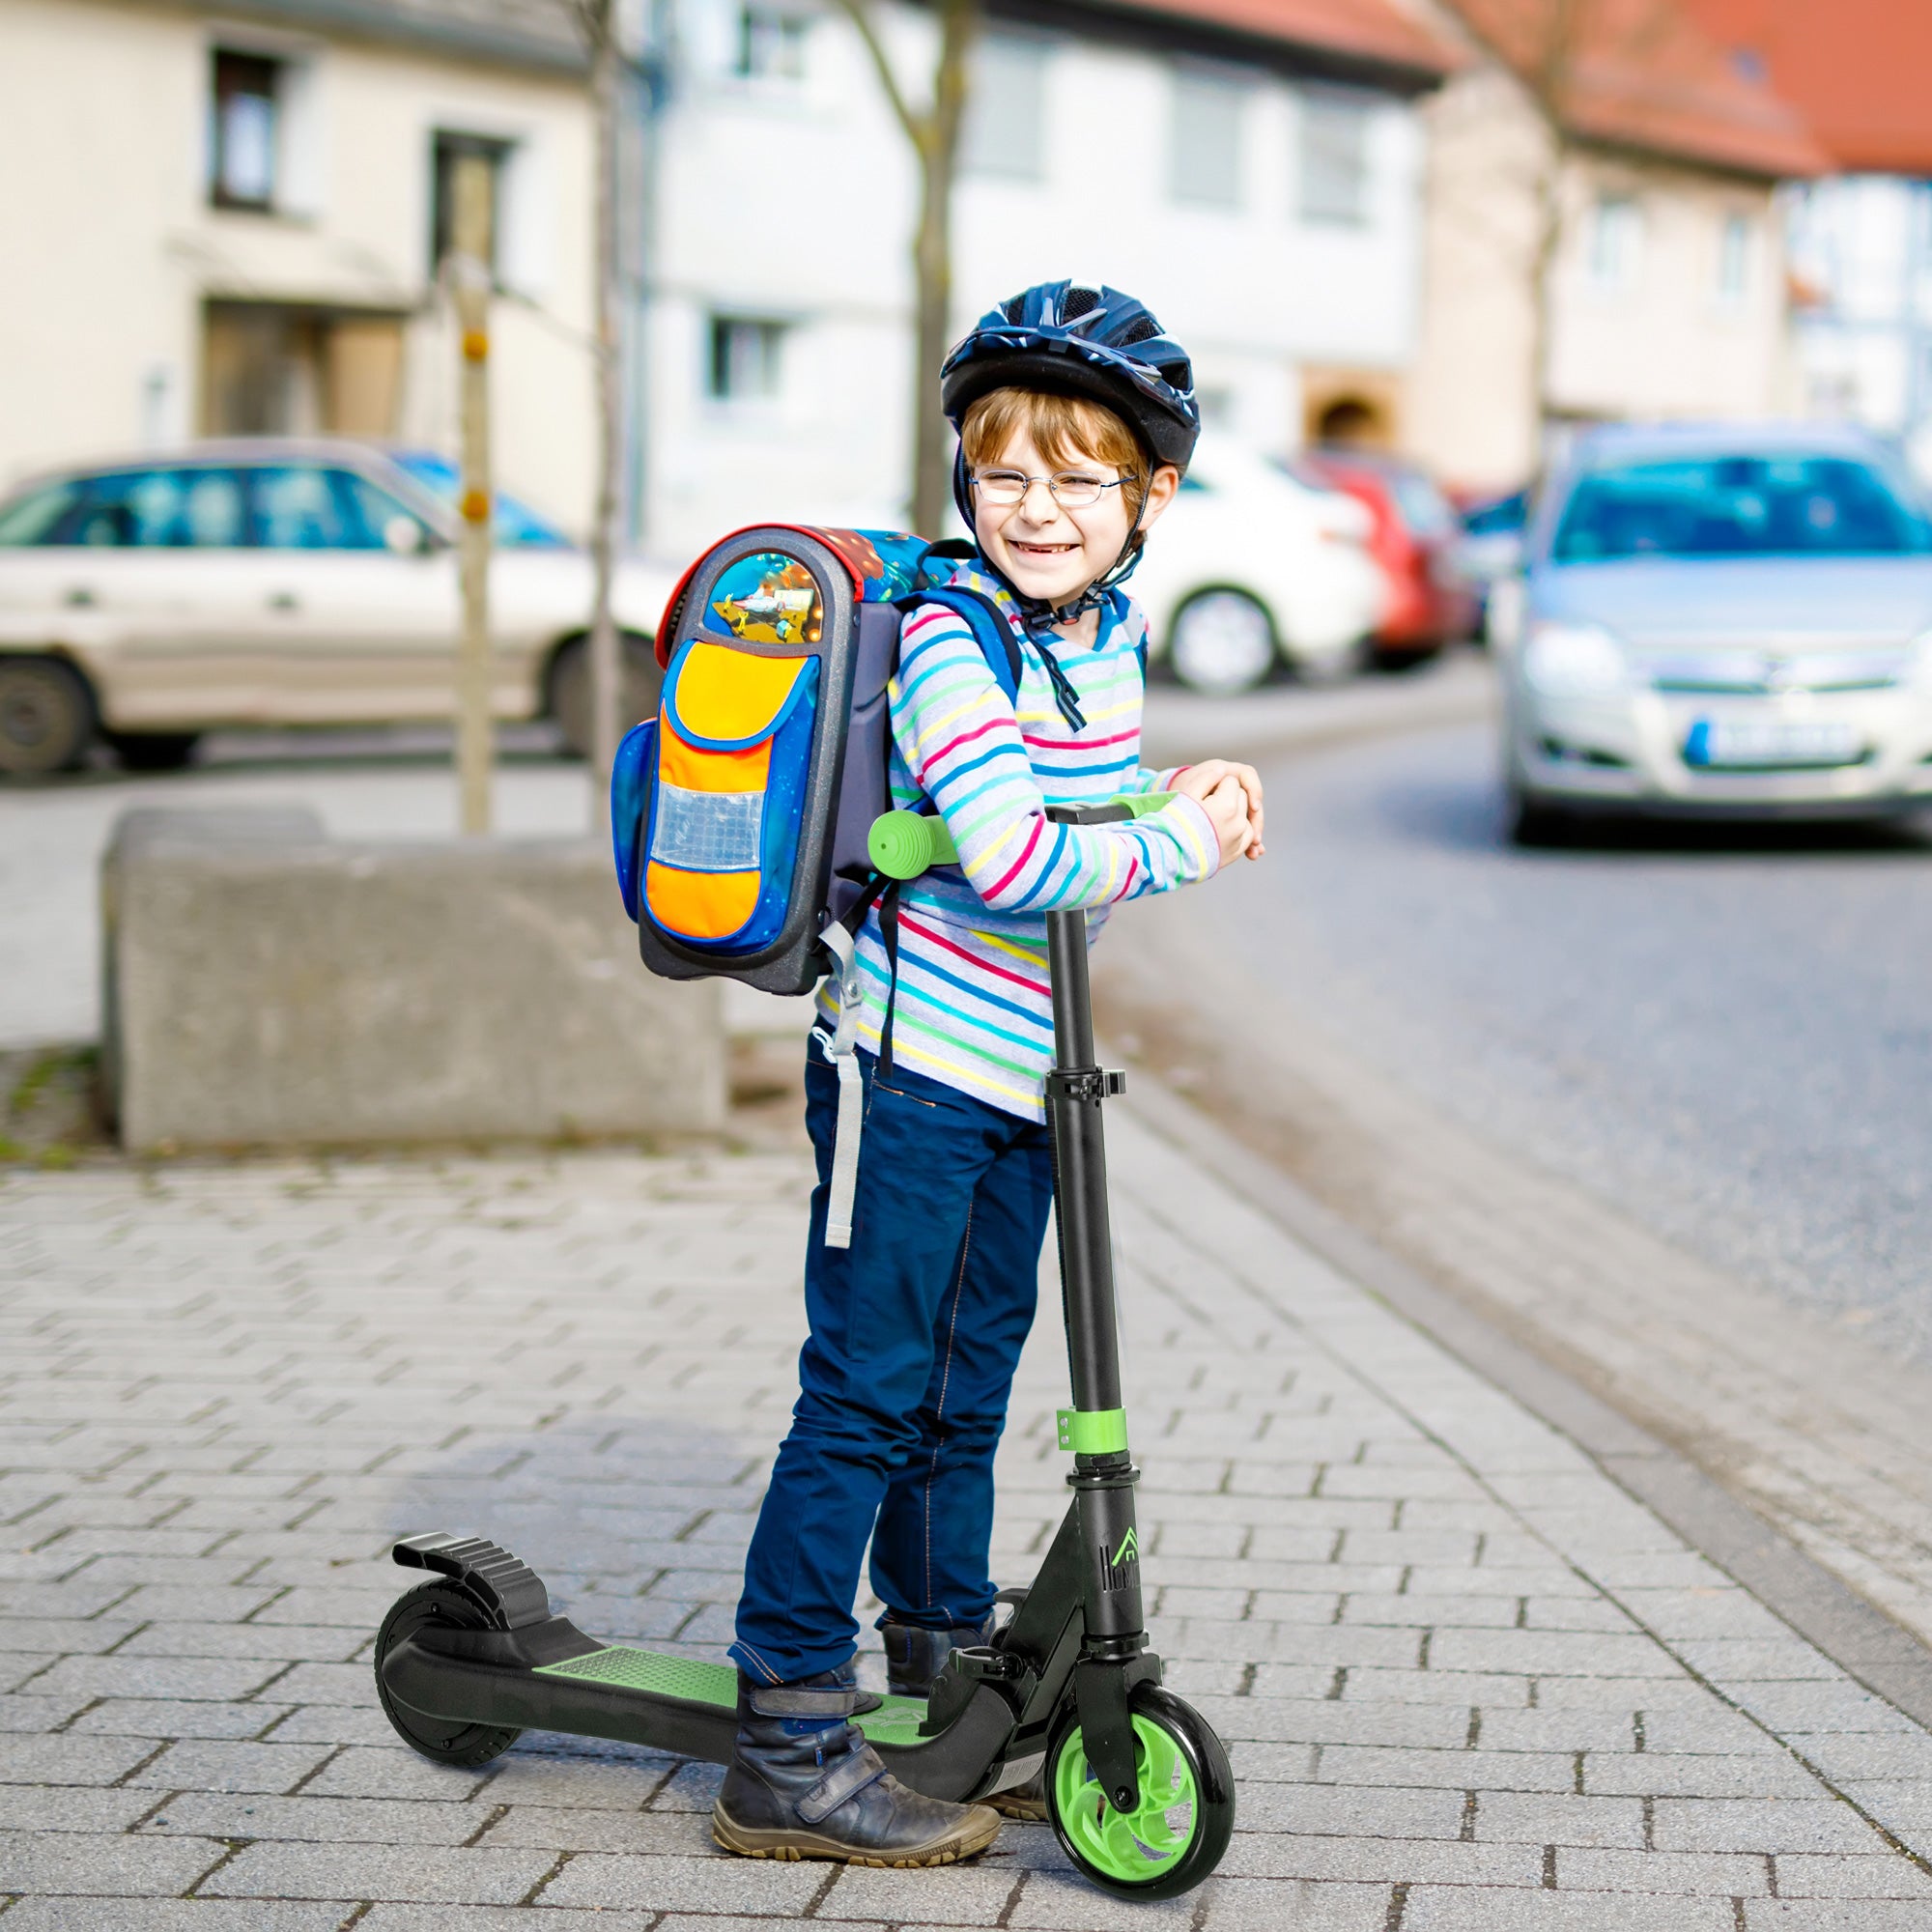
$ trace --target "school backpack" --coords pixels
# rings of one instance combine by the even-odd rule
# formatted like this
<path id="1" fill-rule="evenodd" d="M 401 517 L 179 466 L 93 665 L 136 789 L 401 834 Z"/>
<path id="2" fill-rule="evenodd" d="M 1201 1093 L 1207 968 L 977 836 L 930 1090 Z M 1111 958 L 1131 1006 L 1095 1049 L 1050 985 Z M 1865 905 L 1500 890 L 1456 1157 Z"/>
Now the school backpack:
<path id="1" fill-rule="evenodd" d="M 633 727 L 618 751 L 611 784 L 613 851 L 625 907 L 639 926 L 641 957 L 651 972 L 673 979 L 724 976 L 777 994 L 802 994 L 838 964 L 828 927 L 847 924 L 883 884 L 867 854 L 871 822 L 889 810 L 887 683 L 895 668 L 901 614 L 913 602 L 941 601 L 967 618 L 1008 697 L 1017 690 L 1020 649 L 1012 627 L 986 595 L 952 584 L 958 558 L 912 535 L 876 532 L 763 526 L 734 533 L 702 554 L 675 587 L 656 642 L 665 676 L 658 717 Z"/>

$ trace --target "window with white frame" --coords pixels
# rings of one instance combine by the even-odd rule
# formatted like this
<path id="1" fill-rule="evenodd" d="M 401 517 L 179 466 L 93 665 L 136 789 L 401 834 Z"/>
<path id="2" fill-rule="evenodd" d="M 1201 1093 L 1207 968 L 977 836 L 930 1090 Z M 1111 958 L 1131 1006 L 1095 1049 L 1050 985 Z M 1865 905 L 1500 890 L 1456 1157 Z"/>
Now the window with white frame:
<path id="1" fill-rule="evenodd" d="M 1370 106 L 1362 98 L 1327 91 L 1308 91 L 1300 98 L 1300 172 L 1299 213 L 1304 223 L 1353 227 L 1367 224 L 1370 212 Z"/>
<path id="2" fill-rule="evenodd" d="M 1752 222 L 1743 213 L 1731 212 L 1722 217 L 1719 225 L 1717 266 L 1716 291 L 1719 301 L 1728 307 L 1742 304 L 1748 294 L 1751 280 Z"/>
<path id="3" fill-rule="evenodd" d="M 489 172 L 490 186 L 487 262 L 495 281 L 501 283 L 502 225 L 502 182 L 510 144 L 502 139 L 440 130 L 433 134 L 430 252 L 429 265 L 432 278 L 439 273 L 455 242 L 455 184 L 459 162 L 468 156 L 482 160 Z"/>
<path id="4" fill-rule="evenodd" d="M 1634 196 L 1626 193 L 1608 193 L 1599 196 L 1591 212 L 1587 241 L 1588 274 L 1592 285 L 1601 293 L 1613 294 L 1634 290 L 1641 279 L 1645 223 L 1642 206 Z"/>
<path id="5" fill-rule="evenodd" d="M 1175 72 L 1172 99 L 1170 159 L 1170 192 L 1177 203 L 1230 210 L 1239 206 L 1241 150 L 1245 91 L 1239 84 L 1220 75 L 1181 69 Z"/>
<path id="6" fill-rule="evenodd" d="M 1049 49 L 1045 42 L 1029 36 L 988 33 L 976 46 L 960 156 L 963 168 L 973 174 L 1021 181 L 1039 181 L 1045 173 L 1044 136 L 1045 84 Z"/>
<path id="7" fill-rule="evenodd" d="M 780 394 L 785 324 L 770 319 L 715 313 L 709 318 L 705 391 L 714 400 L 735 402 L 770 401 Z"/>
<path id="8" fill-rule="evenodd" d="M 807 43 L 810 25 L 810 16 L 801 11 L 768 4 L 768 0 L 751 0 L 739 10 L 732 71 L 741 78 L 797 83 L 805 77 Z"/>

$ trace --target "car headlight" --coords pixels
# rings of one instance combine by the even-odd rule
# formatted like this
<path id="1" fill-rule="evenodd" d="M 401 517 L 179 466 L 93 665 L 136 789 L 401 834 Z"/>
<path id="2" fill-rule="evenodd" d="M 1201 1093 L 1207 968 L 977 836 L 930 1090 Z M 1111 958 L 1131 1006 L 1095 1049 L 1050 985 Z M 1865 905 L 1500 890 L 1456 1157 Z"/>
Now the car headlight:
<path id="1" fill-rule="evenodd" d="M 1629 664 L 1619 643 L 1607 631 L 1596 626 L 1548 622 L 1533 627 L 1523 652 L 1522 668 L 1525 680 L 1541 695 L 1558 697 L 1590 697 L 1609 696 L 1627 689 L 1630 681 Z"/>

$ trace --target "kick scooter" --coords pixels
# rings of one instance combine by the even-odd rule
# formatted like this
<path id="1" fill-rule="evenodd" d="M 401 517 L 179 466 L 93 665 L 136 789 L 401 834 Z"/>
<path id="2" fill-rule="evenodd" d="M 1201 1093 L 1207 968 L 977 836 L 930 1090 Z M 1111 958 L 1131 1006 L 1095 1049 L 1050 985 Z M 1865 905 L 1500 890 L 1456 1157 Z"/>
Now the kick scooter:
<path id="1" fill-rule="evenodd" d="M 1161 1685 L 1161 1661 L 1146 1646 L 1133 1466 L 1122 1404 L 1100 1104 L 1125 1082 L 1094 1062 L 1084 911 L 1047 912 L 1056 1061 L 1045 1081 L 1073 1407 L 1058 1413 L 1059 1448 L 1072 1452 L 1071 1505 L 1030 1588 L 1004 1593 L 1013 1614 L 985 1645 L 952 1651 L 926 1700 L 889 1695 L 854 1719 L 895 1777 L 933 1797 L 962 1802 L 1023 1783 L 1043 1766 L 1047 1811 L 1067 1857 L 1099 1888 L 1141 1899 L 1168 1897 L 1196 1887 L 1218 1864 L 1234 1830 L 1235 1792 L 1225 1748 L 1202 1716 Z M 441 1763 L 472 1768 L 496 1757 L 527 1727 L 611 1739 L 721 1763 L 730 1758 L 736 1727 L 735 1669 L 596 1640 L 552 1610 L 543 1581 L 510 1552 L 478 1538 L 433 1532 L 398 1542 L 394 1561 L 437 1574 L 399 1599 L 380 1628 L 374 1658 L 379 1697 L 395 1729 L 417 1752 Z M 943 819 L 894 811 L 872 826 L 871 862 L 887 877 L 913 878 L 932 865 L 957 863 Z M 1049 810 L 1061 823 L 1118 823 L 1167 802 L 1151 795 Z"/>

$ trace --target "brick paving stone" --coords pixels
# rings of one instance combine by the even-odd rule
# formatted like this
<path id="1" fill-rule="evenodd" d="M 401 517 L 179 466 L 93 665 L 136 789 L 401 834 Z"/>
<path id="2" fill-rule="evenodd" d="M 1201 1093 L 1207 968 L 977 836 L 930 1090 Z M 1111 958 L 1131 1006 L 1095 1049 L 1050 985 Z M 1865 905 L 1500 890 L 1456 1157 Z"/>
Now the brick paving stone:
<path id="1" fill-rule="evenodd" d="M 207 1839 L 150 1841 L 124 1833 L 105 1834 L 45 1832 L 0 1833 L 0 1893 L 73 1893 L 114 1897 L 179 1894 L 225 1856 L 226 1847 Z"/>
<path id="2" fill-rule="evenodd" d="M 165 1739 L 252 1739 L 287 1716 L 297 1707 L 284 1704 L 249 1702 L 232 1704 L 178 1700 L 109 1699 L 79 1711 L 69 1728 L 69 1735 L 105 1735 Z"/>
<path id="3" fill-rule="evenodd" d="M 721 1871 L 719 1858 L 632 1857 L 587 1854 L 572 1859 L 542 1891 L 545 1905 L 679 1911 L 704 1909 L 721 1901 Z M 722 1891 L 729 1906 L 754 1913 L 796 1917 L 828 1881 L 827 1866 L 744 1859 L 730 1863 L 728 1883 Z M 943 1867 L 931 1875 L 935 1892 L 952 1878 L 972 1874 Z"/>
<path id="4" fill-rule="evenodd" d="M 1526 1841 L 1540 1845 L 1639 1848 L 1644 1842 L 1643 1807 L 1637 1800 L 1599 1798 L 1570 1794 L 1527 1793 L 1480 1789 L 1474 1818 L 1474 1833 L 1479 1839 Z"/>
<path id="5" fill-rule="evenodd" d="M 199 1887 L 208 1896 L 366 1899 L 489 1904 L 506 1904 L 523 1899 L 550 1870 L 554 1861 L 542 1851 L 440 1848 L 353 1843 L 260 1842 L 246 1846 Z"/>
<path id="6" fill-rule="evenodd" d="M 1745 1932 L 1924 1932 L 1927 1909 L 1923 1903 L 1875 1899 L 1858 1900 L 1770 1899 L 1747 1901 L 1744 1918 Z"/>
<path id="7" fill-rule="evenodd" d="M 126 1830 L 155 1806 L 155 1793 L 124 1789 L 95 1789 L 62 1784 L 0 1786 L 0 1831 L 107 1833 Z"/>
<path id="8" fill-rule="evenodd" d="M 1206 1914 L 1194 1921 L 1206 1932 L 1279 1932 L 1282 1927 L 1294 1927 L 1296 1932 L 1383 1932 L 1389 1921 L 1391 1889 L 1386 1886 L 1292 1880 L 1264 1883 L 1228 1879 L 1214 1885 L 1206 1901 Z"/>
<path id="9" fill-rule="evenodd" d="M 1932 1876 L 1918 1865 L 1891 1855 L 1868 1856 L 1787 1854 L 1775 1859 L 1779 1896 L 1831 1898 L 1897 1897 L 1932 1901 Z"/>
<path id="10" fill-rule="evenodd" d="M 526 1804 L 507 1807 L 474 1842 L 482 1845 L 546 1848 L 555 1852 L 663 1853 L 714 1857 L 708 1813 L 598 1809 L 572 1809 L 558 1806 Z M 497 1807 L 486 1805 L 486 1816 Z"/>
<path id="11" fill-rule="evenodd" d="M 1783 1754 L 1745 1753 L 1734 1755 L 1673 1753 L 1651 1749 L 1639 1754 L 1589 1754 L 1583 1763 L 1583 1788 L 1592 1794 L 1665 1797 L 1767 1798 L 1812 1798 L 1817 1792 L 1817 1780 L 1796 1759 Z"/>
<path id="12" fill-rule="evenodd" d="M 847 1868 L 841 1870 L 813 1912 L 837 1918 L 882 1920 L 897 1923 L 996 1924 L 1020 1888 L 1019 1876 L 1013 1872 L 977 1862 L 948 1871 L 942 1884 L 934 1885 L 925 1872 Z"/>
<path id="13" fill-rule="evenodd" d="M 1775 1855 L 1812 1852 L 1874 1853 L 1883 1841 L 1847 1803 L 1835 1800 L 1770 1800 L 1754 1801 L 1661 1799 L 1654 1804 L 1654 1842 L 1658 1849 L 1758 1852 Z"/>
<path id="14" fill-rule="evenodd" d="M 156 1750 L 154 1740 L 63 1736 L 15 1736 L 0 1738 L 0 1784 L 112 1785 Z"/>
<path id="15" fill-rule="evenodd" d="M 341 1903 L 301 1903 L 290 1901 L 223 1901 L 208 1899 L 117 1899 L 109 1910 L 99 1897 L 67 1897 L 25 1898 L 7 1915 L 14 1932 L 336 1932 L 355 1907 Z"/>
<path id="16" fill-rule="evenodd" d="M 1745 1855 L 1694 1854 L 1557 1846 L 1553 1864 L 1558 1889 L 1589 1889 L 1746 1897 L 1765 1895 L 1771 1891 L 1771 1870 L 1766 1859 Z"/>
<path id="17" fill-rule="evenodd" d="M 1419 1888 L 1408 1892 L 1400 1932 L 1736 1932 L 1737 1921 L 1731 1902 L 1648 1894 L 1565 1893 L 1554 1890 L 1483 1891 Z"/>
<path id="18" fill-rule="evenodd" d="M 157 1807 L 153 1793 L 144 1794 L 149 1816 L 139 1829 L 142 1835 L 188 1833 L 226 1839 L 281 1839 L 319 1842 L 462 1845 L 477 1833 L 491 1816 L 490 1809 L 419 1801 L 270 1796 L 259 1794 L 175 1791 Z"/>
<path id="19" fill-rule="evenodd" d="M 171 1744 L 160 1755 L 143 1766 L 128 1781 L 130 1785 L 166 1790 L 184 1789 L 215 1793 L 275 1793 L 285 1791 L 319 1767 L 329 1756 L 329 1747 L 315 1745 L 189 1740 Z"/>

